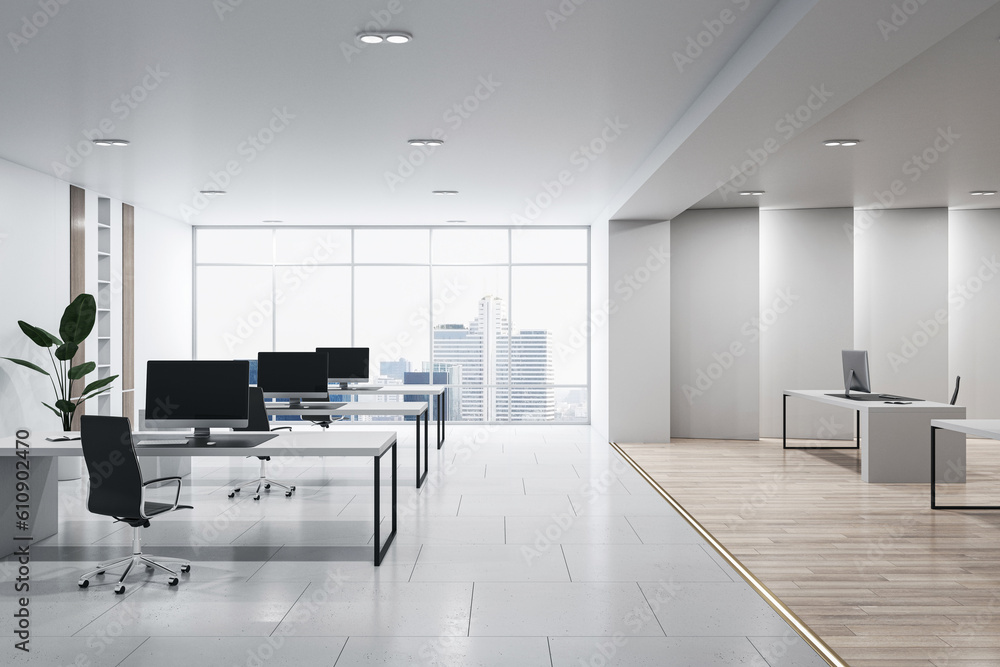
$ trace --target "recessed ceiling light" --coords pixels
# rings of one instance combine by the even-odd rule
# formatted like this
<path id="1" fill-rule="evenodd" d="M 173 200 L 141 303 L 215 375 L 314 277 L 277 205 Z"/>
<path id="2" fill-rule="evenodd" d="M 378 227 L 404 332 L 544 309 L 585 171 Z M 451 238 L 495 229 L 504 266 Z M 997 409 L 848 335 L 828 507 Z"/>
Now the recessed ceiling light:
<path id="1" fill-rule="evenodd" d="M 467 222 L 466 220 L 447 220 L 446 223 L 453 224 L 463 224 Z"/>
<path id="2" fill-rule="evenodd" d="M 107 138 L 108 139 L 97 139 L 91 141 L 98 146 L 128 146 L 130 142 L 128 140 Z"/>
<path id="3" fill-rule="evenodd" d="M 837 139 L 835 140 L 830 140 L 824 141 L 824 145 L 828 147 L 851 147 L 856 146 L 861 142 L 857 139 Z"/>
<path id="4" fill-rule="evenodd" d="M 407 33 L 399 32 L 394 33 L 390 33 L 385 36 L 385 40 L 390 43 L 397 44 L 403 44 L 408 42 L 412 40 L 412 35 Z"/>
<path id="5" fill-rule="evenodd" d="M 356 37 L 362 42 L 368 44 L 378 44 L 383 42 L 385 38 L 381 35 L 376 33 L 361 33 Z"/>
<path id="6" fill-rule="evenodd" d="M 436 190 L 431 192 L 432 194 L 442 196 L 452 196 L 457 195 L 460 193 L 454 190 Z"/>
<path id="7" fill-rule="evenodd" d="M 765 191 L 756 190 L 754 191 L 741 191 L 739 194 L 742 196 L 761 196 L 765 194 Z"/>
<path id="8" fill-rule="evenodd" d="M 973 196 L 993 196 L 997 195 L 997 191 L 988 191 L 983 190 L 979 191 L 972 191 L 969 193 Z"/>
<path id="9" fill-rule="evenodd" d="M 227 195 L 226 191 L 218 190 L 201 190 L 200 194 L 211 197 L 222 196 Z"/>
<path id="10" fill-rule="evenodd" d="M 440 139 L 412 139 L 408 141 L 408 145 L 417 146 L 426 146 L 435 147 L 443 145 L 444 141 Z"/>
<path id="11" fill-rule="evenodd" d="M 284 222 L 281 220 L 264 220 L 263 219 L 262 224 L 280 224 Z"/>
<path id="12" fill-rule="evenodd" d="M 379 44 L 384 42 L 394 44 L 404 44 L 412 41 L 412 35 L 404 32 L 362 32 L 357 35 L 358 40 L 366 44 Z"/>

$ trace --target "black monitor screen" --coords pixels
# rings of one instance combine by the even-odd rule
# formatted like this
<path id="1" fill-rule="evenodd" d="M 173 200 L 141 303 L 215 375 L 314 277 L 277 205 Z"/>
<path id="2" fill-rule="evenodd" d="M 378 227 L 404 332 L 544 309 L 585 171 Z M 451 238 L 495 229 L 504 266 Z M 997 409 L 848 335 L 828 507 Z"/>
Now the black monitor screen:
<path id="1" fill-rule="evenodd" d="M 329 348 L 317 348 L 317 352 L 322 352 L 328 354 L 328 377 L 331 381 L 340 382 L 354 381 L 358 380 L 365 381 L 369 380 L 369 347 L 331 347 Z"/>
<path id="2" fill-rule="evenodd" d="M 147 361 L 145 421 L 155 427 L 157 422 L 170 422 L 160 426 L 217 427 L 243 427 L 248 417 L 248 383 L 249 365 L 247 361 L 157 361 Z"/>
<path id="3" fill-rule="evenodd" d="M 257 384 L 265 394 L 274 397 L 313 397 L 322 398 L 328 396 L 327 363 L 327 354 L 320 352 L 262 352 L 258 354 L 257 375 Z"/>

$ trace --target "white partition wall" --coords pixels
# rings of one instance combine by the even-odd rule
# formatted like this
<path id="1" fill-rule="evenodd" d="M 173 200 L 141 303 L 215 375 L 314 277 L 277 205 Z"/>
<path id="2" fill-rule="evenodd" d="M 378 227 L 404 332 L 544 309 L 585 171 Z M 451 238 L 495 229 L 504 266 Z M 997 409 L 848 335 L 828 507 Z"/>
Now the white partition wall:
<path id="1" fill-rule="evenodd" d="M 855 212 L 855 346 L 869 351 L 873 390 L 914 396 L 942 402 L 948 398 L 948 211 L 944 209 L 905 209 L 899 210 Z"/>
<path id="2" fill-rule="evenodd" d="M 854 277 L 853 243 L 849 233 L 853 223 L 853 208 L 760 211 L 760 437 L 780 437 L 782 432 L 782 390 L 836 388 L 841 384 L 841 350 L 852 348 L 854 335 L 853 323 Z M 848 411 L 803 401 L 793 401 L 788 410 L 788 437 L 796 438 L 851 439 L 854 433 L 854 417 Z"/>
<path id="3" fill-rule="evenodd" d="M 672 263 L 671 267 L 671 436 L 682 438 L 757 439 L 759 431 L 759 338 L 755 328 L 759 313 L 759 213 L 757 209 L 730 209 L 726 210 L 691 210 L 677 217 L 671 223 Z"/>
<path id="4" fill-rule="evenodd" d="M 609 244 L 610 299 L 609 304 L 609 436 L 614 442 L 669 442 L 671 421 L 670 398 L 670 325 L 671 245 L 670 222 L 614 222 L 610 223 Z"/>
<path id="5" fill-rule="evenodd" d="M 958 403 L 966 406 L 968 418 L 1000 418 L 1000 262 L 1000 210 L 951 211 L 949 217 L 949 365 L 949 383 L 959 374 L 962 383 Z"/>

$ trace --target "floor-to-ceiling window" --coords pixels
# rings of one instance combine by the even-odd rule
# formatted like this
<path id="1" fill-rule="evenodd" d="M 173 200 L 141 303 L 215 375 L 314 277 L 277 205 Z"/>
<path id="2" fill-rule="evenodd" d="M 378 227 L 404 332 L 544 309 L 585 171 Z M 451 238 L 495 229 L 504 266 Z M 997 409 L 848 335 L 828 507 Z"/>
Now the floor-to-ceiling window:
<path id="1" fill-rule="evenodd" d="M 331 228 L 195 227 L 195 351 L 199 359 L 254 359 L 259 351 L 294 351 L 325 347 L 353 346 L 370 348 L 372 382 L 397 385 L 431 380 L 450 385 L 447 412 L 449 420 L 476 422 L 589 422 L 590 347 L 589 324 L 589 228 L 580 227 L 547 228 L 395 227 Z"/>

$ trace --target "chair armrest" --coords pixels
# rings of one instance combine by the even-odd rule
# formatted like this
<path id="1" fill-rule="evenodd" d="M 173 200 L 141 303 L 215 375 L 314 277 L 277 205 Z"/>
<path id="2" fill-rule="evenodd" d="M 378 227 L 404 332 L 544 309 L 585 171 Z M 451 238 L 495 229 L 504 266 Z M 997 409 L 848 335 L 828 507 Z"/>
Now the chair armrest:
<path id="1" fill-rule="evenodd" d="M 180 490 L 182 484 L 181 477 L 177 476 L 173 476 L 169 477 L 159 478 L 143 483 L 141 500 L 144 508 L 146 500 L 146 488 L 154 484 L 166 482 L 176 482 L 177 486 L 175 498 L 172 504 L 172 510 L 178 508 Z"/>

